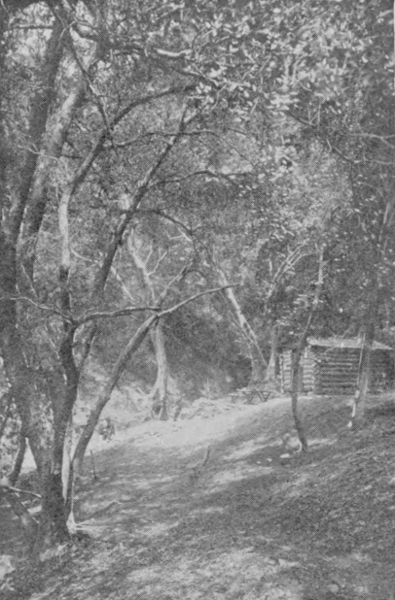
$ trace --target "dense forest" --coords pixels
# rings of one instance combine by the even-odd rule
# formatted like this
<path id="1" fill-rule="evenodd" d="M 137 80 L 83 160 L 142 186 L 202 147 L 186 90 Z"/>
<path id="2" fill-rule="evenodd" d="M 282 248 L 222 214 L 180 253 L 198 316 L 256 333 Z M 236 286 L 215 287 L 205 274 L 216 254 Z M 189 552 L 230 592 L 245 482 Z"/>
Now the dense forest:
<path id="1" fill-rule="evenodd" d="M 72 499 L 89 443 L 97 426 L 113 428 L 101 415 L 119 390 L 128 390 L 149 420 L 172 420 L 202 394 L 225 395 L 241 388 L 279 389 L 279 354 L 285 348 L 293 348 L 292 410 L 302 449 L 308 444 L 298 410 L 299 366 L 309 335 L 363 339 L 353 419 L 363 421 L 372 343 L 376 339 L 392 347 L 395 342 L 395 215 L 394 8 L 391 0 L 304 0 L 174 0 L 3 0 L 0 4 L 0 386 L 1 493 L 24 525 L 33 553 L 71 537 Z M 33 518 L 16 492 L 17 483 L 27 444 L 34 460 L 41 506 L 40 519 Z"/>

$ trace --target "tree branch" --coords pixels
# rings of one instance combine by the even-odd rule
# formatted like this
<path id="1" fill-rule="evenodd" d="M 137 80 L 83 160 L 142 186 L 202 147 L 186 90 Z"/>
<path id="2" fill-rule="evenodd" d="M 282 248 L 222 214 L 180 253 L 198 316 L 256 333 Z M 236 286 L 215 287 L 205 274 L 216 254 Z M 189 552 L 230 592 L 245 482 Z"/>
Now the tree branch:
<path id="1" fill-rule="evenodd" d="M 41 495 L 40 495 L 29 490 L 21 489 L 13 486 L 7 483 L 7 480 L 1 479 L 0 482 L 0 491 L 11 491 L 19 494 L 23 494 L 32 496 L 41 499 Z"/>
<path id="2" fill-rule="evenodd" d="M 61 318 L 62 320 L 66 320 L 70 323 L 74 323 L 73 318 L 60 310 L 34 301 L 30 298 L 25 296 L 10 296 L 8 297 L 0 297 L 0 301 L 8 302 L 10 300 L 18 302 L 19 301 L 26 302 L 32 305 L 36 308 L 43 311 L 48 312 L 55 314 Z"/>
<path id="3" fill-rule="evenodd" d="M 157 316 L 158 319 L 173 313 L 174 312 L 185 305 L 203 296 L 219 292 L 227 289 L 236 287 L 236 284 L 230 284 L 218 287 L 209 289 L 198 293 L 180 302 L 169 308 L 163 310 L 158 313 Z"/>
<path id="4" fill-rule="evenodd" d="M 63 46 L 61 42 L 62 30 L 62 25 L 55 21 L 52 28 L 52 33 L 48 41 L 43 65 L 39 80 L 34 87 L 36 91 L 31 103 L 32 108 L 29 116 L 28 145 L 23 167 L 19 176 L 20 182 L 19 193 L 10 212 L 10 233 L 15 244 L 19 234 L 26 205 L 37 164 L 39 150 L 46 125 L 50 106 L 53 99 L 55 82 L 63 52 Z"/>
<path id="5" fill-rule="evenodd" d="M 70 185 L 72 194 L 74 194 L 78 187 L 84 180 L 92 165 L 103 149 L 105 141 L 109 138 L 113 130 L 122 120 L 126 116 L 135 108 L 159 99 L 166 96 L 191 91 L 195 87 L 190 85 L 185 86 L 170 86 L 162 90 L 132 99 L 119 113 L 109 120 L 98 136 L 91 150 L 82 162 L 76 172 Z"/>
<path id="6" fill-rule="evenodd" d="M 130 315 L 137 312 L 145 312 L 149 311 L 154 312 L 158 312 L 160 309 L 156 306 L 150 306 L 146 306 L 126 307 L 125 308 L 112 311 L 99 311 L 86 315 L 82 317 L 76 321 L 76 326 L 79 327 L 86 323 L 100 319 L 115 318 Z"/>

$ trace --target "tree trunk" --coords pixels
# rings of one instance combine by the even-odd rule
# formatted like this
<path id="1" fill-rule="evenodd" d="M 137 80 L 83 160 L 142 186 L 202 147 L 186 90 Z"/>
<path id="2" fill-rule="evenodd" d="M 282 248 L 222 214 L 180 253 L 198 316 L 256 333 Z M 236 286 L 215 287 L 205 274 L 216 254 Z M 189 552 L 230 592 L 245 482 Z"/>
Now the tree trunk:
<path id="1" fill-rule="evenodd" d="M 18 448 L 17 452 L 11 472 L 8 478 L 11 486 L 15 485 L 19 477 L 22 467 L 26 451 L 26 439 L 22 432 L 19 436 Z"/>
<path id="2" fill-rule="evenodd" d="M 159 320 L 155 327 L 151 332 L 154 346 L 157 366 L 157 372 L 155 384 L 152 393 L 152 408 L 154 415 L 159 417 L 160 420 L 168 420 L 168 414 L 167 396 L 168 390 L 168 367 L 164 335 L 162 323 Z"/>
<path id="3" fill-rule="evenodd" d="M 90 412 L 87 422 L 82 432 L 73 455 L 73 468 L 75 474 L 81 474 L 85 453 L 96 427 L 102 411 L 110 399 L 112 392 L 118 381 L 127 362 L 134 352 L 139 348 L 148 332 L 158 318 L 154 315 L 149 317 L 143 322 L 124 348 L 118 358 L 114 366 L 111 374 L 95 406 Z"/>
<path id="4" fill-rule="evenodd" d="M 11 243 L 0 232 L 0 287 L 2 299 L 2 309 L 0 313 L 0 341 L 5 370 L 12 387 L 12 394 L 15 400 L 22 424 L 22 430 L 28 439 L 40 478 L 40 488 L 42 496 L 42 513 L 36 544 L 37 549 L 41 548 L 41 544 L 50 539 L 63 540 L 68 536 L 64 518 L 64 506 L 62 496 L 58 494 L 58 477 L 61 485 L 61 474 L 51 470 L 51 454 L 52 438 L 47 413 L 47 401 L 37 389 L 33 378 L 34 373 L 26 366 L 23 343 L 16 322 L 16 311 L 15 302 L 12 298 L 16 295 L 15 246 Z M 32 523 L 24 516 L 29 531 Z"/>
<path id="5" fill-rule="evenodd" d="M 153 417 L 159 417 L 160 420 L 168 420 L 167 394 L 168 388 L 168 365 L 165 342 L 165 338 L 163 330 L 162 322 L 158 321 L 153 329 L 151 329 L 151 338 L 153 343 L 157 368 L 156 380 L 151 393 L 152 404 L 151 405 L 151 413 Z M 135 231 L 132 231 L 129 237 L 127 246 L 138 273 L 142 287 L 144 290 L 145 299 L 148 305 L 160 305 L 164 299 L 157 291 L 153 277 L 163 257 L 159 257 L 155 265 L 150 270 L 149 263 L 153 253 L 152 241 L 145 258 L 142 257 L 139 250 L 139 246 Z"/>
<path id="6" fill-rule="evenodd" d="M 369 304 L 365 327 L 365 334 L 363 340 L 361 351 L 358 378 L 358 386 L 354 398 L 352 409 L 351 417 L 348 427 L 352 429 L 358 428 L 363 425 L 366 409 L 366 403 L 369 387 L 371 371 L 371 357 L 374 340 L 375 330 L 375 324 L 377 312 L 378 296 L 376 289 L 372 295 Z"/>
<path id="7" fill-rule="evenodd" d="M 308 443 L 304 427 L 299 415 L 298 406 L 299 391 L 301 386 L 300 375 L 301 371 L 300 367 L 300 363 L 304 348 L 304 343 L 301 354 L 298 349 L 292 354 L 292 366 L 291 401 L 292 415 L 294 420 L 294 424 L 301 446 L 303 452 L 306 452 L 308 448 Z"/>
<path id="8" fill-rule="evenodd" d="M 70 539 L 70 534 L 67 525 L 67 518 L 62 486 L 62 473 L 51 464 L 49 464 L 42 475 L 40 483 L 41 497 L 41 511 L 39 527 L 35 542 L 35 551 L 38 555 L 42 550 L 55 544 L 60 544 L 66 542 Z"/>
<path id="9" fill-rule="evenodd" d="M 278 350 L 279 330 L 279 326 L 273 322 L 271 332 L 271 347 L 270 356 L 266 372 L 265 382 L 276 382 L 277 375 L 276 371 L 276 367 L 278 358 Z"/>
<path id="10" fill-rule="evenodd" d="M 67 425 L 64 446 L 62 469 L 62 493 L 65 504 L 65 511 L 68 524 L 70 520 L 74 525 L 73 502 L 74 483 L 72 457 L 73 443 L 73 420 L 71 416 Z"/>
<path id="11" fill-rule="evenodd" d="M 255 384 L 264 383 L 266 373 L 267 363 L 264 357 L 255 333 L 245 316 L 233 290 L 231 287 L 226 287 L 223 292 L 229 306 L 230 306 L 238 327 L 247 345 L 249 351 L 251 362 L 251 372 L 250 383 Z M 225 286 L 229 285 L 226 277 L 222 270 L 217 268 L 218 277 L 221 285 Z"/>
<path id="12" fill-rule="evenodd" d="M 36 171 L 24 222 L 23 240 L 26 247 L 23 262 L 25 271 L 32 282 L 38 237 L 48 200 L 48 183 L 52 169 L 56 167 L 57 161 L 61 155 L 65 139 L 74 115 L 84 98 L 86 85 L 84 75 L 80 74 L 76 86 L 69 94 L 57 112 L 56 121 L 52 128 L 50 137 L 42 153 Z"/>
<path id="13" fill-rule="evenodd" d="M 5 408 L 5 412 L 3 407 L 2 421 L 0 427 L 0 443 L 4 434 L 9 419 L 11 415 L 11 410 L 13 399 L 12 395 L 10 391 L 4 393 L 1 399 L 1 403 L 6 405 Z"/>
<path id="14" fill-rule="evenodd" d="M 305 326 L 299 338 L 297 346 L 292 356 L 291 371 L 291 402 L 295 428 L 301 445 L 302 451 L 307 451 L 308 447 L 308 443 L 303 424 L 299 416 L 298 409 L 298 403 L 299 391 L 301 387 L 300 375 L 301 371 L 301 360 L 303 356 L 308 336 L 313 318 L 318 306 L 323 284 L 324 271 L 324 246 L 322 246 L 319 251 L 317 280 L 315 286 L 315 292 L 313 300 L 310 307 Z"/>

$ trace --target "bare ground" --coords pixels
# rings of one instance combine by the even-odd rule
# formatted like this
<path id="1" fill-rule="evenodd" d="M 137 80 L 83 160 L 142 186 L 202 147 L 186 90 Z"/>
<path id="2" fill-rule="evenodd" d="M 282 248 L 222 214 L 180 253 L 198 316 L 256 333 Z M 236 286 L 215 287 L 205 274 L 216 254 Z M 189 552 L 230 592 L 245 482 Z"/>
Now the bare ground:
<path id="1" fill-rule="evenodd" d="M 344 399 L 304 398 L 301 405 L 310 440 L 310 452 L 287 459 L 281 459 L 280 435 L 291 428 L 288 399 L 274 399 L 263 405 L 236 409 L 208 419 L 196 418 L 178 423 L 149 423 L 133 429 L 132 438 L 96 455 L 94 463 L 99 479 L 93 482 L 89 468 L 78 497 L 77 515 L 93 538 L 87 543 L 82 542 L 45 562 L 41 572 L 30 573 L 28 582 L 22 573 L 16 578 L 15 591 L 4 592 L 4 598 L 31 598 L 35 600 L 204 600 L 394 600 L 395 582 L 395 489 L 389 483 L 395 472 L 395 408 L 389 396 L 371 400 L 369 424 L 358 433 L 350 433 L 346 427 L 349 410 Z M 209 444 L 211 451 L 209 460 L 201 470 L 192 468 L 202 462 Z"/>

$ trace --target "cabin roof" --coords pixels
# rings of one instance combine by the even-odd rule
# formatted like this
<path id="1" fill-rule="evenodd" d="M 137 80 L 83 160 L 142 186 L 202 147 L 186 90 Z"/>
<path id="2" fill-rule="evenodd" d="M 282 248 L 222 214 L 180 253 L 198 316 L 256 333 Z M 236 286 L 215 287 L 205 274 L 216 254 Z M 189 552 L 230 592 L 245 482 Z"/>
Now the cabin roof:
<path id="1" fill-rule="evenodd" d="M 329 338 L 308 338 L 308 345 L 311 347 L 317 347 L 347 349 L 361 349 L 363 341 L 361 338 L 350 338 L 333 337 Z M 393 349 L 389 346 L 374 340 L 372 350 L 384 350 L 389 351 Z"/>

